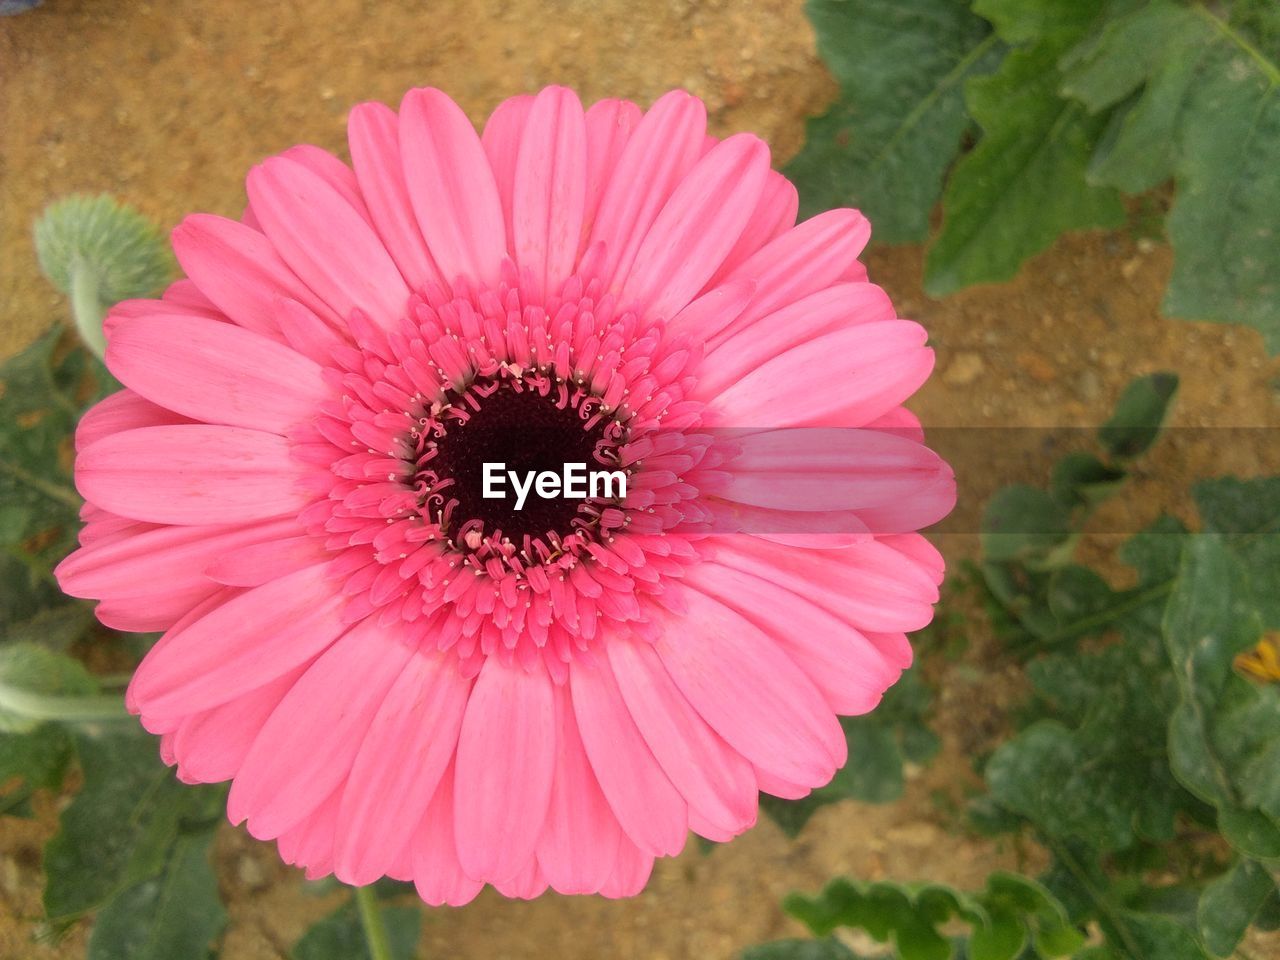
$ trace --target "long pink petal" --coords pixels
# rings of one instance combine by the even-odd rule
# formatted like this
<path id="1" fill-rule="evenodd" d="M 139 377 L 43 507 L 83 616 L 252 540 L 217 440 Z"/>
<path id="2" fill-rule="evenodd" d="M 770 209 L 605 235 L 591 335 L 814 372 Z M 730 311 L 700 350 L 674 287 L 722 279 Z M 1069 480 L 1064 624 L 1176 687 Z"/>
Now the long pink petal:
<path id="1" fill-rule="evenodd" d="M 371 225 L 328 183 L 302 164 L 284 157 L 272 157 L 250 171 L 246 188 L 268 239 L 294 272 L 343 319 L 359 308 L 386 330 L 399 325 L 407 309 L 409 291 L 395 264 Z"/>
<path id="2" fill-rule="evenodd" d="M 708 283 L 708 288 L 716 286 L 751 255 L 795 225 L 799 202 L 798 193 L 794 185 L 780 173 L 770 170 L 758 200 L 739 239 Z"/>
<path id="3" fill-rule="evenodd" d="M 613 874 L 600 892 L 602 896 L 608 899 L 619 899 L 632 897 L 639 893 L 646 885 L 652 872 L 654 857 L 642 850 L 624 835 L 620 842 Z"/>
<path id="4" fill-rule="evenodd" d="M 411 840 L 413 880 L 419 896 L 431 906 L 461 906 L 473 900 L 484 885 L 483 881 L 470 879 L 462 870 L 456 849 L 454 823 L 454 766 L 452 762 L 446 769 Z"/>
<path id="5" fill-rule="evenodd" d="M 687 838 L 687 805 L 661 768 L 629 713 L 611 668 L 606 661 L 588 665 L 576 659 L 570 668 L 570 687 L 574 711 L 587 755 L 600 785 L 627 837 L 646 852 L 655 855 L 674 855 L 682 849 Z"/>
<path id="6" fill-rule="evenodd" d="M 353 107 L 348 118 L 348 139 L 356 180 L 368 207 L 371 220 L 404 279 L 416 291 L 429 283 L 442 283 L 443 279 L 432 258 L 412 210 L 400 155 L 398 117 L 392 109 L 381 103 L 367 102 Z"/>
<path id="7" fill-rule="evenodd" d="M 512 240 L 517 267 L 532 274 L 535 296 L 554 294 L 572 272 L 577 255 L 585 205 L 587 155 L 584 111 L 575 93 L 564 87 L 547 87 L 535 97 L 523 132 L 513 186 Z"/>
<path id="8" fill-rule="evenodd" d="M 845 759 L 846 745 L 842 729 L 821 694 L 773 640 L 753 624 L 717 600 L 694 590 L 683 591 L 687 612 L 679 617 L 665 613 L 655 648 L 674 681 L 700 715 L 732 747 L 756 765 L 791 781 L 815 786 L 827 783 Z"/>
<path id="9" fill-rule="evenodd" d="M 132 390 L 124 389 L 108 396 L 85 412 L 77 425 L 75 435 L 75 449 L 79 451 L 105 436 L 141 427 L 182 424 L 193 422 L 188 418 L 157 405 L 145 399 Z"/>
<path id="10" fill-rule="evenodd" d="M 548 810 L 556 749 L 555 715 L 550 677 L 540 668 L 528 672 L 499 656 L 489 656 L 481 670 L 467 706 L 458 742 L 455 793 L 455 825 L 458 853 L 464 872 L 472 878 L 493 881 L 511 879 L 532 857 Z"/>
<path id="11" fill-rule="evenodd" d="M 628 141 L 604 189 L 588 246 L 605 243 L 604 258 L 600 271 L 601 280 L 616 287 L 625 280 L 646 233 L 677 185 L 698 159 L 705 135 L 706 113 L 701 101 L 682 91 L 672 91 L 659 99 L 645 115 Z"/>
<path id="12" fill-rule="evenodd" d="M 567 685 L 557 685 L 555 694 L 558 737 L 554 779 L 548 813 L 537 847 L 537 858 L 542 873 L 557 892 L 564 894 L 595 893 L 607 882 L 614 868 L 621 829 L 600 788 L 583 746 Z"/>
<path id="13" fill-rule="evenodd" d="M 299 422 L 316 415 L 318 406 L 329 397 L 320 366 L 280 343 L 234 325 L 181 316 L 145 316 L 121 323 L 106 350 L 106 364 L 116 377 L 149 400 L 178 413 L 207 422 L 266 430 L 283 434 Z"/>
<path id="14" fill-rule="evenodd" d="M 301 487 L 302 466 L 291 458 L 289 443 L 284 438 L 260 431 L 219 425 L 185 425 L 144 427 L 106 436 L 79 452 L 76 467 L 76 487 L 87 500 L 123 516 L 158 523 L 191 524 L 243 523 L 297 513 L 311 498 Z"/>
<path id="15" fill-rule="evenodd" d="M 359 750 L 344 793 L 339 818 L 338 841 L 335 857 L 335 873 L 342 882 L 358 886 L 370 883 L 387 873 L 405 842 L 402 825 L 419 823 L 453 755 L 471 683 L 460 675 L 455 655 L 415 652 L 386 695 Z"/>
<path id="16" fill-rule="evenodd" d="M 383 698 L 411 656 L 412 650 L 398 633 L 385 630 L 372 617 L 353 628 L 325 651 L 292 687 L 263 727 L 236 775 L 228 801 L 228 815 L 234 824 L 247 820 L 250 834 L 260 839 L 272 839 L 304 818 L 346 779 Z"/>
<path id="17" fill-rule="evenodd" d="M 633 102 L 616 99 L 604 99 L 593 104 L 586 112 L 587 162 L 586 190 L 582 234 L 580 246 L 584 248 L 591 234 L 604 189 L 629 139 L 643 117 L 643 111 Z"/>
<path id="18" fill-rule="evenodd" d="M 494 284 L 506 252 L 505 225 L 496 183 L 478 136 L 465 114 L 447 95 L 433 87 L 411 90 L 402 101 L 400 115 L 400 145 L 405 178 L 414 213 L 436 264 L 448 283 L 461 276 L 483 283 Z"/>
<path id="19" fill-rule="evenodd" d="M 624 305 L 634 303 L 646 307 L 650 314 L 669 318 L 686 306 L 714 273 L 742 233 L 769 170 L 769 149 L 761 140 L 749 134 L 738 134 L 715 145 L 677 186 L 646 235 L 619 298 Z"/>
<path id="20" fill-rule="evenodd" d="M 248 591 L 211 610 L 185 627 L 179 626 L 169 632 L 148 653 L 136 671 L 129 688 L 130 699 L 142 713 L 157 716 L 184 716 L 222 704 L 257 688 L 297 667 L 328 647 L 346 628 L 341 616 L 342 602 L 322 563 Z"/>
<path id="21" fill-rule="evenodd" d="M 338 194 L 367 222 L 373 222 L 353 170 L 333 153 L 312 144 L 300 144 L 283 151 L 280 155 L 305 167 L 324 181 Z"/>
<path id="22" fill-rule="evenodd" d="M 481 142 L 492 169 L 503 210 L 508 252 L 514 254 L 514 236 L 512 227 L 515 186 L 521 140 L 534 100 L 532 95 L 518 95 L 502 101 L 487 119 L 481 137 Z"/>
<path id="23" fill-rule="evenodd" d="M 608 645 L 609 660 L 630 713 L 665 772 L 689 804 L 691 818 L 695 813 L 714 827 L 732 837 L 756 823 L 757 787 L 750 764 L 711 729 L 677 687 L 652 646 L 647 643 L 616 639 Z"/>

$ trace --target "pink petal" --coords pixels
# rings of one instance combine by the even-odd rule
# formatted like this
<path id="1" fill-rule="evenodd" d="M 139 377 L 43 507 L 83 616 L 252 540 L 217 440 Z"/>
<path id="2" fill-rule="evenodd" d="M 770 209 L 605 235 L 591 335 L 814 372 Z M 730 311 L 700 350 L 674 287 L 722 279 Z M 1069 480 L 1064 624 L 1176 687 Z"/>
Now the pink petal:
<path id="1" fill-rule="evenodd" d="M 319 539 L 309 534 L 268 540 L 235 548 L 219 554 L 203 571 L 205 577 L 218 583 L 232 586 L 255 587 L 292 572 L 321 562 L 330 556 Z M 290 519 L 283 522 L 296 530 L 296 521 Z"/>
<path id="2" fill-rule="evenodd" d="M 923 443 L 925 439 L 924 431 L 919 418 L 909 410 L 904 407 L 897 407 L 865 425 L 869 429 L 875 429 L 905 437 L 919 443 Z"/>
<path id="3" fill-rule="evenodd" d="M 321 179 L 338 194 L 367 222 L 373 222 L 354 173 L 350 167 L 336 156 L 323 148 L 309 144 L 298 144 L 284 151 L 280 155 L 305 167 Z"/>
<path id="4" fill-rule="evenodd" d="M 610 899 L 622 899 L 637 895 L 646 886 L 652 871 L 654 857 L 644 852 L 624 835 L 620 842 L 613 874 L 600 892 L 603 897 Z"/>
<path id="5" fill-rule="evenodd" d="M 643 117 L 643 111 L 635 104 L 629 101 L 614 99 L 605 99 L 595 103 L 586 111 L 587 165 L 586 189 L 581 244 L 584 248 L 591 234 L 604 189 L 629 139 Z"/>
<path id="6" fill-rule="evenodd" d="M 550 805 L 537 848 L 537 859 L 542 873 L 557 892 L 564 894 L 595 893 L 607 882 L 614 868 L 621 829 L 600 788 L 583 746 L 567 685 L 559 685 L 554 688 L 557 723 L 557 751 Z"/>
<path id="7" fill-rule="evenodd" d="M 795 225 L 799 202 L 797 190 L 787 178 L 778 172 L 770 170 L 759 198 L 739 239 L 708 283 L 708 289 L 716 286 L 756 251 L 788 230 Z"/>
<path id="8" fill-rule="evenodd" d="M 214 707 L 262 686 L 317 655 L 347 628 L 340 615 L 343 602 L 327 575 L 325 563 L 289 575 L 236 596 L 185 626 L 179 624 L 151 649 L 137 669 L 129 688 L 130 699 L 144 713 L 159 717 L 184 716 Z"/>
<path id="9" fill-rule="evenodd" d="M 162 406 L 198 420 L 283 433 L 301 421 L 315 416 L 318 406 L 330 396 L 318 365 L 282 344 L 234 325 L 181 316 L 148 316 L 126 321 L 118 328 L 108 346 L 105 359 L 110 372 L 141 395 Z"/>
<path id="10" fill-rule="evenodd" d="M 251 170 L 247 179 L 247 189 L 254 208 L 271 243 L 296 274 L 341 317 L 346 318 L 358 308 L 386 330 L 398 326 L 407 308 L 409 291 L 383 243 L 365 219 L 331 185 L 301 164 L 283 157 L 273 157 Z"/>
<path id="11" fill-rule="evenodd" d="M 715 828 L 734 836 L 756 823 L 757 788 L 750 764 L 711 730 L 675 684 L 650 644 L 616 639 L 608 645 L 609 660 L 630 713 L 659 763 L 688 803 L 691 817 L 696 814 Z"/>
<path id="12" fill-rule="evenodd" d="M 352 107 L 348 121 L 348 141 L 356 178 L 361 192 L 367 203 L 371 220 L 404 279 L 412 289 L 419 290 L 429 283 L 440 284 L 444 279 L 432 259 L 413 212 L 404 175 L 399 143 L 399 119 L 393 110 L 381 103 L 369 102 Z"/>
<path id="13" fill-rule="evenodd" d="M 131 390 L 125 389 L 108 396 L 85 412 L 76 428 L 75 445 L 77 452 L 108 435 L 143 427 L 192 423 L 188 418 L 152 403 Z"/>
<path id="14" fill-rule="evenodd" d="M 576 660 L 570 665 L 570 687 L 574 711 L 585 749 L 600 786 L 624 832 L 631 842 L 653 855 L 674 855 L 683 848 L 687 835 L 687 806 L 658 763 L 629 713 L 611 668 L 605 661 L 589 664 Z"/>
<path id="15" fill-rule="evenodd" d="M 735 610 L 775 641 L 821 692 L 829 707 L 838 714 L 853 715 L 865 713 L 878 704 L 884 691 L 898 679 L 901 669 L 886 660 L 866 637 L 829 613 L 775 583 L 709 561 L 690 568 L 685 581 Z"/>
<path id="16" fill-rule="evenodd" d="M 846 745 L 842 729 L 819 691 L 770 638 L 742 616 L 711 597 L 692 589 L 682 592 L 688 611 L 679 617 L 665 613 L 655 649 L 676 684 L 707 723 L 749 761 L 792 782 L 816 786 L 827 783 L 845 759 Z M 687 629 L 689 623 L 697 624 L 697 630 Z"/>
<path id="17" fill-rule="evenodd" d="M 341 803 L 334 873 L 345 883 L 364 886 L 387 873 L 403 845 L 406 830 L 420 822 L 444 772 L 452 760 L 471 684 L 459 672 L 455 655 L 415 652 L 384 698 L 358 752 Z"/>
<path id="18" fill-rule="evenodd" d="M 529 95 L 520 95 L 503 100 L 487 119 L 481 138 L 483 148 L 492 168 L 504 215 L 508 252 L 514 252 L 512 221 L 514 202 L 515 184 L 521 139 L 535 98 Z"/>
<path id="19" fill-rule="evenodd" d="M 726 337 L 707 353 L 701 368 L 695 395 L 701 398 L 713 398 L 747 373 L 781 353 L 828 333 L 862 323 L 896 319 L 895 311 L 885 292 L 872 284 L 837 284 L 804 297 L 737 329 L 735 333 Z"/>
<path id="20" fill-rule="evenodd" d="M 541 871 L 536 859 L 530 859 L 523 868 L 507 880 L 495 883 L 494 888 L 504 896 L 512 899 L 533 900 L 547 890 L 549 884 Z"/>
<path id="21" fill-rule="evenodd" d="M 870 225 L 858 211 L 837 208 L 818 215 L 794 227 L 764 246 L 728 275 L 725 280 L 750 280 L 756 283 L 756 296 L 751 305 L 731 328 L 731 332 L 785 305 L 831 285 L 836 282 L 865 246 L 870 234 Z"/>
<path id="22" fill-rule="evenodd" d="M 703 294 L 676 314 L 666 325 L 669 332 L 688 336 L 700 343 L 705 343 L 710 335 L 732 323 L 745 309 L 754 296 L 754 282 L 742 280 L 723 284 Z M 704 361 L 699 370 L 699 379 L 714 372 Z"/>
<path id="23" fill-rule="evenodd" d="M 472 901 L 483 886 L 483 881 L 471 879 L 463 873 L 456 850 L 454 824 L 454 767 L 451 763 L 445 770 L 411 842 L 413 879 L 419 896 L 427 903 L 433 906 L 445 905 L 460 906 Z"/>
<path id="24" fill-rule="evenodd" d="M 556 747 L 555 715 L 550 679 L 541 668 L 528 672 L 498 656 L 487 657 L 467 706 L 458 743 L 455 791 L 455 830 L 459 859 L 467 876 L 492 882 L 510 879 L 528 863 L 534 852 L 549 805 Z"/>
<path id="25" fill-rule="evenodd" d="M 575 92 L 563 87 L 548 87 L 536 96 L 523 131 L 513 187 L 512 240 L 517 267 L 532 274 L 535 296 L 555 293 L 574 269 L 583 219 L 586 184 L 586 138 L 584 112 Z"/>
<path id="26" fill-rule="evenodd" d="M 600 275 L 603 282 L 616 288 L 627 278 L 640 246 L 652 223 L 676 187 L 700 156 L 705 131 L 706 113 L 701 101 L 682 91 L 672 91 L 659 99 L 645 115 L 629 139 L 603 192 L 589 244 L 605 243 Z"/>
<path id="27" fill-rule="evenodd" d="M 267 238 L 256 230 L 232 220 L 207 214 L 193 214 L 184 219 L 171 235 L 174 252 L 183 269 L 205 295 L 234 322 L 246 328 L 276 338 L 280 335 L 273 314 L 275 300 L 282 297 L 298 300 L 332 323 L 338 318 L 288 267 Z"/>
<path id="28" fill-rule="evenodd" d="M 336 789 L 308 815 L 277 838 L 280 855 L 283 861 L 306 869 L 306 879 L 313 880 L 331 873 L 337 814 L 341 791 Z"/>
<path id="29" fill-rule="evenodd" d="M 400 145 L 408 193 L 421 230 L 434 259 L 447 283 L 461 276 L 486 284 L 495 284 L 506 250 L 504 219 L 495 179 L 474 129 L 462 110 L 445 93 L 433 88 L 412 89 L 402 101 L 400 115 Z"/>
<path id="30" fill-rule="evenodd" d="M 624 305 L 634 303 L 644 306 L 654 316 L 671 317 L 690 302 L 724 260 L 740 236 L 760 192 L 769 169 L 769 147 L 751 134 L 739 134 L 722 141 L 703 157 L 675 189 L 645 237 L 619 298 Z"/>
<path id="31" fill-rule="evenodd" d="M 248 819 L 248 831 L 259 839 L 273 839 L 308 815 L 345 780 L 383 699 L 413 653 L 399 635 L 379 627 L 375 619 L 367 619 L 332 644 L 298 680 L 262 728 L 233 783 L 228 802 L 228 815 L 234 824 Z"/>
<path id="32" fill-rule="evenodd" d="M 943 556 L 934 545 L 919 533 L 907 533 L 879 538 L 879 542 L 891 548 L 913 562 L 939 585 L 943 582 L 945 571 L 945 562 Z"/>
<path id="33" fill-rule="evenodd" d="M 927 334 L 917 323 L 901 320 L 863 324 L 825 334 L 781 354 L 741 377 L 710 403 L 709 409 L 718 425 L 740 427 L 790 427 L 822 424 L 863 425 L 897 406 L 926 380 L 933 365 L 933 352 L 924 346 Z M 796 398 L 797 384 L 826 384 L 828 389 L 808 389 L 801 401 Z"/>
<path id="34" fill-rule="evenodd" d="M 302 467 L 291 458 L 288 441 L 276 435 L 238 427 L 198 424 L 183 425 L 142 427 L 106 436 L 79 452 L 76 467 L 76 486 L 85 498 L 117 514 L 151 522 L 182 524 L 237 524 L 295 514 L 311 500 L 300 484 Z"/>

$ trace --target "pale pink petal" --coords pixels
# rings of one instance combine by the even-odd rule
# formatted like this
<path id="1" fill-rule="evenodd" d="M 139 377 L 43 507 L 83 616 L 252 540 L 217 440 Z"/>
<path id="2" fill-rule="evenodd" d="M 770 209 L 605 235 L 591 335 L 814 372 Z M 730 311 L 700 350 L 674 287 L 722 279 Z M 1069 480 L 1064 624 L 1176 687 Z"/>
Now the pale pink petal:
<path id="1" fill-rule="evenodd" d="M 919 417 L 904 407 L 897 407 L 865 425 L 867 429 L 875 429 L 905 437 L 919 443 L 923 443 L 925 439 L 924 431 Z"/>
<path id="2" fill-rule="evenodd" d="M 232 321 L 248 329 L 273 337 L 279 336 L 273 313 L 275 300 L 284 297 L 298 300 L 332 323 L 339 318 L 288 267 L 267 238 L 256 230 L 232 220 L 207 214 L 194 214 L 184 219 L 173 231 L 171 237 L 174 253 L 184 271 L 207 297 Z"/>
<path id="3" fill-rule="evenodd" d="M 886 659 L 905 670 L 911 666 L 914 656 L 914 652 L 906 635 L 900 632 L 880 633 L 866 630 L 865 635 L 869 641 L 873 643 Z"/>
<path id="4" fill-rule="evenodd" d="M 347 628 L 340 615 L 343 601 L 335 592 L 324 565 L 317 565 L 244 592 L 183 627 L 180 623 L 149 651 L 135 672 L 128 696 L 141 712 L 156 716 L 184 716 L 216 706 L 258 688 L 297 667 L 328 647 Z"/>
<path id="5" fill-rule="evenodd" d="M 456 850 L 454 824 L 454 767 L 452 763 L 445 770 L 411 842 L 413 879 L 419 896 L 430 905 L 462 906 L 474 899 L 484 885 L 483 881 L 471 879 L 463 873 Z"/>
<path id="6" fill-rule="evenodd" d="M 702 344 L 711 333 L 729 325 L 742 313 L 754 296 L 755 284 L 751 281 L 741 280 L 722 284 L 705 293 L 678 312 L 666 325 L 671 332 L 687 335 Z M 699 370 L 700 378 L 715 372 L 704 361 Z"/>
<path id="7" fill-rule="evenodd" d="M 284 438 L 260 431 L 217 425 L 194 424 L 144 427 L 109 435 L 84 448 L 76 458 L 76 487 L 87 500 L 123 516 L 158 523 L 190 524 L 243 523 L 295 514 L 311 500 L 300 484 L 301 466 L 291 458 L 289 444 Z"/>
<path id="8" fill-rule="evenodd" d="M 234 325 L 183 316 L 147 316 L 122 323 L 107 347 L 105 362 L 113 374 L 137 393 L 168 409 L 205 422 L 254 428 L 283 434 L 299 422 L 314 416 L 319 405 L 329 397 L 319 365 L 280 343 Z"/>
<path id="9" fill-rule="evenodd" d="M 672 91 L 658 100 L 639 123 L 623 150 L 603 192 L 588 247 L 600 242 L 605 245 L 603 262 L 599 271 L 602 281 L 617 288 L 627 278 L 640 246 L 652 223 L 676 187 L 700 156 L 705 131 L 706 111 L 701 101 L 682 91 Z"/>
<path id="10" fill-rule="evenodd" d="M 77 452 L 108 435 L 143 427 L 184 424 L 193 422 L 188 418 L 150 402 L 131 390 L 125 389 L 108 396 L 85 412 L 77 425 L 75 435 L 75 447 Z"/>
<path id="11" fill-rule="evenodd" d="M 323 180 L 369 223 L 373 222 L 354 173 L 350 167 L 336 156 L 323 148 L 309 144 L 299 144 L 284 151 L 280 155 L 305 167 Z"/>
<path id="12" fill-rule="evenodd" d="M 460 275 L 485 284 L 495 283 L 506 251 L 505 225 L 496 183 L 478 136 L 465 114 L 446 94 L 432 87 L 411 90 L 402 101 L 400 115 L 400 146 L 408 192 L 419 226 L 440 272 L 450 284 Z"/>
<path id="13" fill-rule="evenodd" d="M 185 312 L 201 313 L 212 319 L 226 320 L 225 315 L 199 288 L 191 279 L 183 278 L 168 284 L 162 295 L 162 302 L 170 309 L 177 308 Z"/>
<path id="14" fill-rule="evenodd" d="M 629 711 L 661 766 L 689 805 L 691 819 L 695 813 L 717 830 L 733 836 L 755 824 L 758 791 L 750 764 L 707 725 L 676 686 L 651 644 L 618 639 L 608 645 L 609 660 Z"/>
<path id="15" fill-rule="evenodd" d="M 781 647 L 823 695 L 829 707 L 838 714 L 855 715 L 870 711 L 879 701 L 884 691 L 897 680 L 901 669 L 885 659 L 866 637 L 833 615 L 773 582 L 711 562 L 697 565 L 686 574 L 686 582 L 735 610 L 762 630 Z"/>
<path id="16" fill-rule="evenodd" d="M 235 778 L 228 801 L 228 817 L 236 824 L 248 819 L 248 832 L 260 839 L 271 839 L 303 819 L 346 779 L 381 702 L 413 653 L 398 631 L 387 631 L 370 618 L 353 628 L 329 647 L 293 686 L 261 730 Z"/>
<path id="17" fill-rule="evenodd" d="M 793 783 L 759 768 L 754 769 L 761 792 L 777 797 L 790 800 L 802 799 L 813 791 L 811 787 Z"/>
<path id="18" fill-rule="evenodd" d="M 693 589 L 683 592 L 688 611 L 681 617 L 665 614 L 655 648 L 674 681 L 700 715 L 728 744 L 756 765 L 791 781 L 815 786 L 827 783 L 846 758 L 846 742 L 839 724 L 821 694 L 772 639 L 740 615 L 714 599 Z"/>
<path id="19" fill-rule="evenodd" d="M 587 755 L 600 785 L 627 837 L 642 849 L 656 855 L 674 855 L 682 849 L 687 837 L 687 806 L 654 757 L 626 707 L 612 670 L 606 662 L 587 664 L 576 659 L 570 666 L 570 683 L 574 711 Z"/>
<path id="20" fill-rule="evenodd" d="M 758 200 L 739 239 L 708 283 L 708 289 L 716 286 L 756 251 L 794 226 L 799 206 L 798 192 L 793 184 L 782 174 L 770 170 Z"/>
<path id="21" fill-rule="evenodd" d="M 416 652 L 386 694 L 357 754 L 341 803 L 334 874 L 343 882 L 357 886 L 370 883 L 387 873 L 405 842 L 402 831 L 387 827 L 420 822 L 446 768 L 453 756 L 471 683 L 460 674 L 455 656 Z"/>
<path id="22" fill-rule="evenodd" d="M 926 380 L 933 365 L 933 352 L 924 345 L 927 335 L 919 325 L 904 319 L 863 324 L 825 334 L 778 355 L 740 378 L 710 402 L 708 410 L 718 425 L 738 427 L 792 427 L 836 423 L 857 427 L 876 419 L 897 406 Z M 801 398 L 795 395 L 799 384 L 810 385 Z M 825 390 L 811 389 L 814 383 L 827 383 L 832 387 Z"/>
<path id="23" fill-rule="evenodd" d="M 510 879 L 531 860 L 549 806 L 556 745 L 555 715 L 550 677 L 540 668 L 526 672 L 518 664 L 490 655 L 481 670 L 467 706 L 458 742 L 455 790 L 455 830 L 459 858 L 466 875 L 491 882 Z"/>
<path id="24" fill-rule="evenodd" d="M 404 279 L 415 291 L 430 283 L 439 284 L 444 280 L 433 260 L 414 216 L 405 179 L 399 144 L 399 119 L 392 109 L 381 103 L 369 102 L 352 107 L 348 122 L 348 141 L 355 174 L 361 193 L 367 202 L 371 220 Z"/>
<path id="25" fill-rule="evenodd" d="M 604 189 L 629 139 L 643 117 L 643 111 L 635 104 L 629 101 L 614 99 L 604 99 L 593 104 L 586 112 L 587 164 L 586 188 L 583 225 L 580 246 L 584 247 L 591 235 Z"/>
<path id="26" fill-rule="evenodd" d="M 618 899 L 632 897 L 639 893 L 647 883 L 651 874 L 655 857 L 644 852 L 624 835 L 620 842 L 613 874 L 600 892 L 603 897 L 610 899 Z"/>
<path id="27" fill-rule="evenodd" d="M 305 868 L 307 879 L 313 880 L 331 873 L 337 814 L 340 800 L 341 790 L 335 790 L 304 818 L 277 838 L 279 851 L 284 862 Z"/>
<path id="28" fill-rule="evenodd" d="M 512 223 L 517 166 L 521 141 L 526 123 L 533 105 L 534 97 L 530 95 L 520 95 L 503 100 L 488 118 L 482 132 L 481 141 L 493 173 L 503 210 L 508 252 L 514 254 L 514 245 Z"/>
<path id="29" fill-rule="evenodd" d="M 513 185 L 512 242 L 517 266 L 533 280 L 532 296 L 555 294 L 574 269 L 583 219 L 586 184 L 586 138 L 584 112 L 576 94 L 564 87 L 547 87 L 535 98 L 523 131 Z"/>
<path id="30" fill-rule="evenodd" d="M 893 549 L 914 563 L 931 577 L 935 583 L 941 585 L 945 572 L 945 562 L 943 556 L 934 545 L 919 533 L 912 532 L 897 535 L 881 537 L 878 542 Z"/>
<path id="31" fill-rule="evenodd" d="M 291 269 L 343 319 L 359 308 L 386 330 L 398 326 L 405 313 L 410 292 L 382 242 L 366 220 L 332 186 L 301 164 L 283 157 L 272 157 L 250 171 L 246 186 L 256 212 L 271 243 Z"/>
<path id="32" fill-rule="evenodd" d="M 645 236 L 619 297 L 624 305 L 637 304 L 653 316 L 669 318 L 688 304 L 712 275 L 740 237 L 769 170 L 768 146 L 751 134 L 738 134 L 721 142 L 705 155 L 677 186 Z"/>
<path id="33" fill-rule="evenodd" d="M 707 354 L 702 363 L 696 395 L 703 398 L 714 397 L 747 373 L 781 353 L 828 333 L 863 323 L 895 319 L 894 309 L 884 291 L 872 284 L 838 284 L 811 294 L 751 322 L 717 343 Z"/>
<path id="34" fill-rule="evenodd" d="M 507 880 L 496 882 L 493 887 L 504 896 L 513 899 L 533 900 L 547 890 L 549 884 L 541 871 L 536 859 L 530 859 L 522 869 Z"/>
<path id="35" fill-rule="evenodd" d="M 548 812 L 537 847 L 537 858 L 542 874 L 556 891 L 563 894 L 595 893 L 607 882 L 614 868 L 621 831 L 618 822 L 600 788 L 583 746 L 567 685 L 557 685 L 554 689 L 558 732 L 554 779 Z"/>

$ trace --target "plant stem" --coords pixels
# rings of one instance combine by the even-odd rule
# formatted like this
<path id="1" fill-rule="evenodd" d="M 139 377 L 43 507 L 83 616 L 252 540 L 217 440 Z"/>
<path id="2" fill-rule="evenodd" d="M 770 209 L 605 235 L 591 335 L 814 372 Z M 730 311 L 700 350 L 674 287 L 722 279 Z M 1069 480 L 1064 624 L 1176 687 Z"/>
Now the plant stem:
<path id="1" fill-rule="evenodd" d="M 118 695 L 96 695 L 74 696 L 41 694 L 0 683 L 0 710 L 18 715 L 27 719 L 39 721 L 88 722 L 129 719 L 129 715 L 124 706 L 123 699 Z"/>
<path id="2" fill-rule="evenodd" d="M 98 294 L 98 285 L 92 271 L 81 265 L 76 265 L 72 270 L 72 279 L 70 297 L 77 330 L 85 344 L 101 359 L 104 355 L 106 343 L 102 327 L 105 311 Z"/>
<path id="3" fill-rule="evenodd" d="M 371 960 L 393 960 L 386 929 L 373 886 L 368 885 L 354 888 L 354 895 L 365 936 Z"/>

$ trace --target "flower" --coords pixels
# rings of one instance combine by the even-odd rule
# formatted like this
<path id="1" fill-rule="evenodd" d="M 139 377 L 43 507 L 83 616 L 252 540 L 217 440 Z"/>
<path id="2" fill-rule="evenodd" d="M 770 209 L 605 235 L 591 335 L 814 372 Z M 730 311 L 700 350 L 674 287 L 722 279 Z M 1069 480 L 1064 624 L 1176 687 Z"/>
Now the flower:
<path id="1" fill-rule="evenodd" d="M 85 414 L 77 435 L 76 481 L 86 500 L 81 546 L 57 571 L 67 592 L 100 600 L 98 617 L 115 629 L 165 632 L 137 669 L 126 699 L 185 781 L 232 781 L 228 815 L 313 875 L 364 885 L 384 875 L 413 880 L 428 903 L 465 903 L 487 882 L 506 895 L 639 892 L 656 857 L 678 853 L 689 831 L 724 841 L 755 823 L 759 791 L 795 798 L 828 781 L 847 758 L 838 715 L 869 711 L 912 659 L 905 633 L 929 622 L 944 566 L 918 531 L 954 505 L 954 478 L 901 405 L 933 367 L 921 326 L 899 318 L 857 260 L 870 228 L 855 210 L 833 210 L 795 226 L 797 195 L 755 136 L 708 137 L 703 103 L 682 91 L 665 95 L 648 110 L 610 99 L 584 110 L 571 90 L 551 88 L 501 103 L 479 138 L 460 108 L 438 89 L 411 90 L 397 113 L 379 103 L 356 106 L 348 123 L 352 167 L 314 146 L 295 147 L 251 170 L 242 220 L 193 214 L 172 234 L 185 275 L 158 300 L 124 301 L 108 315 L 106 363 L 126 387 Z M 536 500 L 527 513 L 477 493 L 483 462 L 542 469 L 573 460 L 623 471 L 627 496 Z"/>

